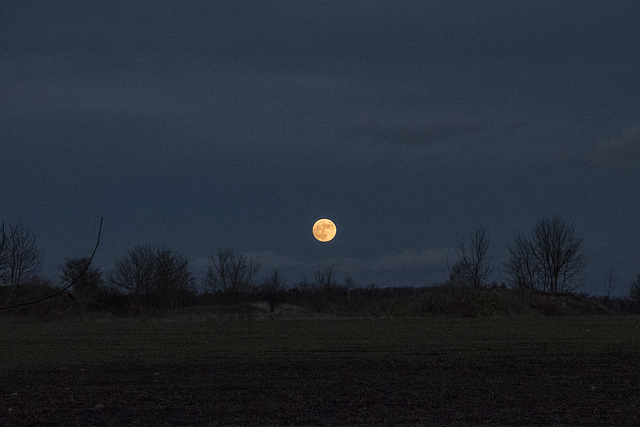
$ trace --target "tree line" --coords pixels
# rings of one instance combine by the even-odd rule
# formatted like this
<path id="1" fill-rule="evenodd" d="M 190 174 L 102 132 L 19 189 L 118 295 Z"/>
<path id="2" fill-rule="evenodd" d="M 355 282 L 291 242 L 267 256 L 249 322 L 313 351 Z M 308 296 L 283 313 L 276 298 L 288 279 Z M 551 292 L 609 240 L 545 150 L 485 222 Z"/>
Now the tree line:
<path id="1" fill-rule="evenodd" d="M 581 252 L 582 239 L 577 234 L 574 225 L 557 216 L 542 218 L 526 233 L 519 232 L 507 247 L 509 257 L 501 269 L 506 284 L 512 288 L 537 290 L 554 294 L 575 291 L 583 285 L 586 263 Z M 488 231 L 481 227 L 472 230 L 459 244 L 457 252 L 458 260 L 449 270 L 449 283 L 457 285 L 482 286 L 488 285 L 495 269 L 493 258 L 490 248 L 490 239 Z"/>
<path id="2" fill-rule="evenodd" d="M 99 310 L 108 307 L 150 307 L 169 309 L 201 304 L 220 304 L 235 305 L 248 301 L 265 301 L 272 311 L 283 302 L 298 303 L 321 310 L 338 303 L 350 307 L 375 300 L 375 295 L 393 295 L 391 291 L 380 291 L 373 283 L 366 287 L 358 287 L 350 276 L 340 281 L 333 266 L 325 265 L 315 270 L 310 281 L 304 277 L 292 286 L 286 285 L 277 269 L 259 280 L 260 264 L 233 248 L 221 248 L 208 258 L 204 277 L 198 281 L 191 272 L 187 258 L 168 248 L 138 245 L 116 260 L 113 267 L 105 272 L 90 264 L 90 259 L 85 257 L 68 258 L 61 267 L 58 287 L 71 286 L 66 297 L 87 310 Z M 518 233 L 507 246 L 509 257 L 502 265 L 497 265 L 491 250 L 489 231 L 482 227 L 473 229 L 460 240 L 456 253 L 457 259 L 449 268 L 448 277 L 443 285 L 459 288 L 483 288 L 499 286 L 494 278 L 496 271 L 501 272 L 504 280 L 500 286 L 515 290 L 559 294 L 576 291 L 583 283 L 586 263 L 581 252 L 582 239 L 577 235 L 574 225 L 557 216 L 539 219 L 526 233 Z M 55 287 L 53 282 L 37 275 L 44 256 L 28 226 L 21 223 L 5 227 L 3 222 L 0 232 L 0 305 L 5 306 L 20 300 L 38 297 Z M 629 299 L 640 305 L 640 273 L 630 287 Z M 612 269 L 604 279 L 608 295 L 612 292 L 614 275 Z"/>

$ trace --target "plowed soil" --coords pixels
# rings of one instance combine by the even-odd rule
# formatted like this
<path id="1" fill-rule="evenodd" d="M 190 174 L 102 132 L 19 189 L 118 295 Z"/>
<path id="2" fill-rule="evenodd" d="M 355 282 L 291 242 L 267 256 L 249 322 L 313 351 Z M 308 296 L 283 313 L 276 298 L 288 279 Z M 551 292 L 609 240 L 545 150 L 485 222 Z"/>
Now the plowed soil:
<path id="1" fill-rule="evenodd" d="M 493 360 L 485 362 L 433 360 L 359 360 L 259 361 L 242 359 L 201 364 L 115 365 L 81 365 L 61 367 L 16 368 L 0 376 L 0 425 L 350 425 L 576 425 L 640 425 L 640 360 L 619 358 L 604 360 L 591 358 L 586 360 Z"/>

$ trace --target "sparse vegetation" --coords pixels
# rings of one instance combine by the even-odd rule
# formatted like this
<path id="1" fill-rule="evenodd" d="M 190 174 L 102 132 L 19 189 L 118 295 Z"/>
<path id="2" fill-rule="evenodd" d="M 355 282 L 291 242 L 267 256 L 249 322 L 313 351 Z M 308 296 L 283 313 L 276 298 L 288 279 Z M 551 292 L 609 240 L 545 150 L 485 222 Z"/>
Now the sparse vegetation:
<path id="1" fill-rule="evenodd" d="M 582 274 L 586 265 L 581 252 L 582 239 L 576 235 L 575 226 L 560 217 L 554 216 L 550 218 L 542 218 L 533 227 L 529 235 L 519 234 L 508 248 L 510 255 L 509 259 L 505 264 L 505 271 L 507 275 L 507 281 L 511 287 L 517 288 L 534 289 L 552 293 L 560 293 L 576 291 L 582 284 Z"/>

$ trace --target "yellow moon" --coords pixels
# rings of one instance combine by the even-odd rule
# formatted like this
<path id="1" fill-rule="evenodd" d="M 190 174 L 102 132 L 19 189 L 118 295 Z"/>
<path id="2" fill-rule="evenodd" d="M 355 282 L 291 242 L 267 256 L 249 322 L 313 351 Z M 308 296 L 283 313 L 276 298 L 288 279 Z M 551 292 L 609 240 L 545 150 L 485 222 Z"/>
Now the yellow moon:
<path id="1" fill-rule="evenodd" d="M 336 226 L 331 220 L 327 219 L 320 219 L 315 222 L 312 230 L 314 237 L 318 240 L 322 242 L 327 242 L 331 240 L 335 237 L 336 233 Z"/>

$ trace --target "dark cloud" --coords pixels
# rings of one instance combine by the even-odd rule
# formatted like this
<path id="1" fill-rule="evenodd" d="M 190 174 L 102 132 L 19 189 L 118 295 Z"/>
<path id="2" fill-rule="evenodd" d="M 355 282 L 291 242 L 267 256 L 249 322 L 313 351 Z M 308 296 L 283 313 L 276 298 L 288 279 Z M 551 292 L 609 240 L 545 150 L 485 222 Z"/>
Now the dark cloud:
<path id="1" fill-rule="evenodd" d="M 475 133 L 485 130 L 483 125 L 472 123 L 465 123 L 429 122 L 432 118 L 427 115 L 423 117 L 409 117 L 409 114 L 405 114 L 400 117 L 392 118 L 388 120 L 376 120 L 371 118 L 369 123 L 348 123 L 344 135 L 345 140 L 349 143 L 364 141 L 371 144 L 379 144 L 402 145 L 406 144 L 420 146 L 437 144 L 450 139 L 470 137 Z"/>
<path id="2" fill-rule="evenodd" d="M 613 171 L 615 176 L 623 175 L 637 175 L 640 170 L 640 141 L 640 121 L 630 126 L 622 129 L 620 133 L 609 138 L 596 141 L 591 144 L 585 151 L 583 158 L 586 164 L 600 171 L 605 173 Z"/>

